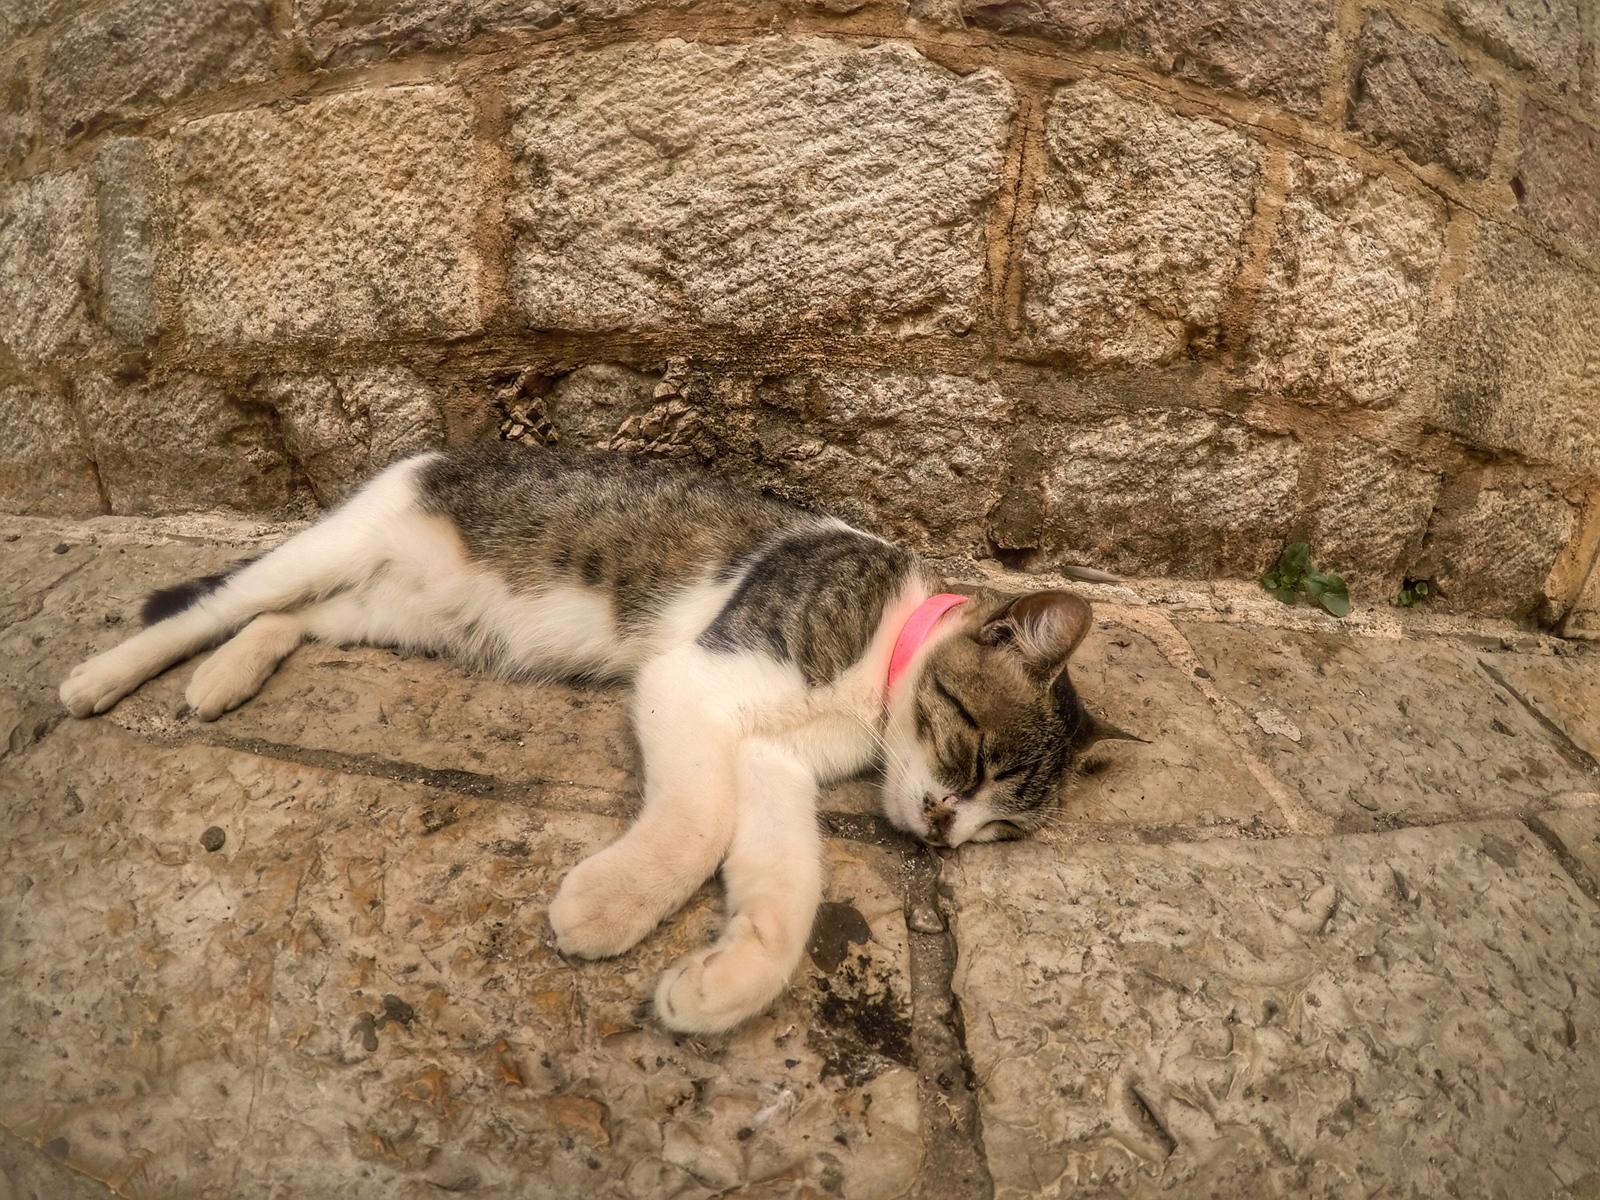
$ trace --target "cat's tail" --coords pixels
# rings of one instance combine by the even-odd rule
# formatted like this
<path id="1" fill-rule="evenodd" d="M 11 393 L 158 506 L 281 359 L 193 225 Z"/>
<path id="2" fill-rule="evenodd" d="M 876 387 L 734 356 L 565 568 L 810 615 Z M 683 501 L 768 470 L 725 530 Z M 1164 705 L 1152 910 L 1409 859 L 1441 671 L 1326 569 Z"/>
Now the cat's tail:
<path id="1" fill-rule="evenodd" d="M 334 512 L 265 555 L 236 565 L 223 573 L 153 593 L 143 609 L 149 627 L 122 644 L 79 665 L 60 687 L 61 700 L 72 715 L 82 717 L 105 711 L 146 680 L 226 638 L 262 614 L 285 612 L 356 586 L 382 567 L 388 553 L 387 531 L 417 503 L 417 472 L 435 456 L 430 453 L 397 463 L 377 475 Z"/>

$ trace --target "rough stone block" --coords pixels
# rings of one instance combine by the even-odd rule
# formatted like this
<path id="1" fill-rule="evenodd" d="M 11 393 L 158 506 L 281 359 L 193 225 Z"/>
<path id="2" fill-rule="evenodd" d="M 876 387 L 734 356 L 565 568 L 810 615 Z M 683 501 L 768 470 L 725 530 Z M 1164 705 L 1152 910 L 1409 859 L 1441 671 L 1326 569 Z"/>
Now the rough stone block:
<path id="1" fill-rule="evenodd" d="M 623 958 L 590 964 L 557 956 L 543 911 L 564 872 L 624 828 L 616 819 L 547 811 L 207 746 L 153 746 L 98 721 L 60 726 L 8 773 L 0 878 L 32 881 L 23 904 L 8 906 L 1 980 L 14 1008 L 0 1056 L 0 1121 L 33 1141 L 63 1138 L 67 1164 L 100 1178 L 133 1178 L 159 1196 L 333 1194 L 361 1199 L 465 1191 L 535 1197 L 696 1194 L 768 1181 L 883 1200 L 906 1192 L 923 1157 L 916 1075 L 909 1065 L 909 956 L 901 900 L 888 880 L 894 860 L 868 846 L 828 845 L 828 899 L 865 932 L 840 960 L 808 964 L 772 1013 L 723 1038 L 681 1039 L 664 1034 L 641 1008 L 660 969 L 714 932 L 714 887 Z M 214 825 L 224 837 L 214 852 L 199 837 Z"/>
<path id="2" fill-rule="evenodd" d="M 1600 564 L 1590 566 L 1587 580 L 1582 587 L 1579 595 L 1563 622 L 1562 630 L 1565 636 L 1600 641 Z"/>
<path id="3" fill-rule="evenodd" d="M 1406 463 L 1388 451 L 1355 437 L 1336 441 L 1322 464 L 1322 488 L 1312 507 L 1310 542 L 1317 566 L 1342 574 L 1356 603 L 1380 604 L 1397 594 L 1405 567 L 1416 558 L 1440 489 L 1439 473 Z"/>
<path id="4" fill-rule="evenodd" d="M 1541 612 L 1545 599 L 1543 586 L 1562 548 L 1578 527 L 1576 508 L 1559 490 L 1535 476 L 1482 479 L 1471 477 L 1449 483 L 1441 496 L 1417 559 L 1406 570 L 1411 576 L 1435 579 L 1451 608 L 1525 618 Z"/>
<path id="5" fill-rule="evenodd" d="M 1547 813 L 1538 820 L 1541 831 L 1554 835 L 1560 851 L 1569 856 L 1569 870 L 1591 896 L 1600 896 L 1600 810 L 1588 809 Z"/>
<path id="6" fill-rule="evenodd" d="M 1299 792 L 1309 806 L 1347 829 L 1383 828 L 1393 824 L 1539 812 L 1561 793 L 1593 791 L 1595 781 L 1555 738 L 1481 668 L 1476 655 L 1443 642 L 1396 642 L 1215 624 L 1185 624 L 1183 632 L 1222 692 L 1249 714 L 1277 713 L 1291 732 L 1260 733 L 1258 751 L 1277 776 Z"/>
<path id="7" fill-rule="evenodd" d="M 33 367 L 49 359 L 82 336 L 84 321 L 84 288 L 88 269 L 88 236 L 89 202 L 85 177 L 79 173 L 37 177 L 15 185 L 0 194 L 0 343 L 25 365 Z"/>
<path id="8" fill-rule="evenodd" d="M 444 421 L 431 388 L 405 368 L 379 366 L 326 374 L 269 376 L 261 385 L 261 396 L 279 415 L 286 449 L 304 471 L 320 503 L 330 507 L 380 469 L 401 458 L 444 445 Z"/>
<path id="9" fill-rule="evenodd" d="M 1144 59 L 1160 70 L 1250 94 L 1270 97 L 1301 113 L 1314 116 L 1319 106 L 1324 62 L 1335 23 L 1335 6 L 1328 0 L 1247 0 L 1243 4 L 1216 0 L 1046 0 L 1021 5 L 1011 0 L 964 0 L 956 5 L 939 0 L 911 0 L 910 11 L 919 19 L 1057 39 L 1079 48 L 1117 51 Z"/>
<path id="10" fill-rule="evenodd" d="M 1595 346 L 1600 343 L 1600 278 L 1499 227 L 1485 223 L 1478 228 L 1474 250 L 1455 294 L 1452 310 L 1437 337 L 1442 363 L 1432 419 L 1440 426 L 1486 448 L 1514 451 L 1528 458 L 1587 473 L 1600 466 L 1600 429 L 1593 416 L 1600 407 L 1600 374 L 1595 367 Z"/>
<path id="11" fill-rule="evenodd" d="M 118 341 L 137 343 L 155 338 L 160 330 L 160 309 L 156 273 L 167 221 L 159 164 L 149 141 L 127 138 L 109 142 L 98 155 L 97 221 L 100 276 L 100 320 Z"/>
<path id="12" fill-rule="evenodd" d="M 8 0 L 7 4 L 0 6 L 0 50 L 12 43 L 35 33 L 53 22 L 87 6 L 90 0 Z"/>
<path id="13" fill-rule="evenodd" d="M 472 111 L 462 92 L 448 87 L 416 86 L 347 93 L 313 101 L 284 112 L 261 108 L 215 116 L 185 124 L 173 137 L 172 170 L 185 257 L 182 267 L 182 305 L 189 335 L 210 344 L 280 343 L 306 339 L 376 339 L 403 335 L 458 336 L 479 329 L 479 259 L 473 238 L 475 214 L 482 200 L 476 178 Z"/>
<path id="14" fill-rule="evenodd" d="M 1600 131 L 1528 98 L 1523 105 L 1520 129 L 1520 153 L 1517 166 L 1518 202 L 1523 212 L 1550 229 L 1580 241 L 1593 250 L 1600 250 Z"/>
<path id="15" fill-rule="evenodd" d="M 272 64 L 271 5 L 267 0 L 211 0 L 199 4 L 184 0 L 124 0 L 109 7 L 90 11 L 58 29 L 49 40 L 40 77 L 41 106 L 50 134 L 59 141 L 116 122 L 152 115 L 184 97 L 236 83 L 264 79 Z"/>
<path id="16" fill-rule="evenodd" d="M 44 385 L 20 383 L 0 388 L 0 508 L 8 512 L 33 515 L 84 516 L 101 512 L 101 500 L 92 464 L 75 419 L 64 397 L 55 389 Z"/>
<path id="17" fill-rule="evenodd" d="M 1227 298 L 1240 266 L 1242 238 L 1252 210 L 1259 169 L 1259 145 L 1214 121 L 1179 117 L 1156 104 L 1123 98 L 1100 83 L 1088 80 L 1056 91 L 1046 116 L 1045 137 L 1051 160 L 1026 242 L 1024 314 L 1041 345 L 1087 359 L 1114 363 L 1163 364 L 1187 352 L 1215 349 Z"/>
<path id="18" fill-rule="evenodd" d="M 296 19 L 318 63 L 339 64 L 423 49 L 457 45 L 487 31 L 502 29 L 540 30 L 579 18 L 613 19 L 649 8 L 687 6 L 686 0 L 573 0 L 363 0 L 355 5 L 339 0 L 295 0 Z"/>
<path id="19" fill-rule="evenodd" d="M 1445 0 L 1445 12 L 1475 41 L 1502 61 L 1534 72 L 1546 84 L 1561 92 L 1578 83 L 1583 17 L 1581 0 Z"/>
<path id="20" fill-rule="evenodd" d="M 1146 410 L 1057 426 L 1044 433 L 1042 549 L 1052 561 L 1080 564 L 1124 574 L 1198 576 L 1256 573 L 1276 555 L 1294 520 L 1301 447 L 1291 438 L 1265 434 L 1219 415 L 1179 410 Z"/>
<path id="21" fill-rule="evenodd" d="M 1349 162 L 1296 156 L 1290 158 L 1291 181 L 1246 346 L 1248 386 L 1314 402 L 1385 408 L 1400 397 L 1412 380 L 1419 360 L 1422 326 L 1443 249 L 1444 216 L 1438 204 L 1400 190 L 1386 178 L 1364 174 Z"/>
<path id="22" fill-rule="evenodd" d="M 1589 653 L 1568 658 L 1524 655 L 1495 655 L 1489 661 L 1521 698 L 1591 758 L 1600 761 L 1600 656 Z M 1600 778 L 1595 778 L 1593 788 L 1600 793 Z"/>
<path id="23" fill-rule="evenodd" d="M 9 171 L 23 160 L 38 143 L 37 126 L 31 110 L 26 57 L 16 56 L 0 65 L 0 172 Z"/>
<path id="24" fill-rule="evenodd" d="M 1482 179 L 1488 171 L 1498 133 L 1500 114 L 1495 88 L 1476 79 L 1449 45 L 1429 35 L 1411 32 L 1394 21 L 1385 9 L 1369 10 L 1356 50 L 1357 74 L 1349 124 L 1383 144 L 1396 145 L 1417 163 L 1441 163 L 1463 175 Z"/>
<path id="25" fill-rule="evenodd" d="M 670 40 L 553 57 L 510 78 L 516 193 L 506 210 L 517 235 L 511 285 L 532 327 L 573 330 L 652 329 L 698 324 L 754 331 L 784 327 L 911 332 L 965 330 L 975 319 L 987 209 L 996 190 L 1012 104 L 1009 85 L 990 68 L 959 76 L 895 42 L 866 49 L 809 37 L 723 46 Z"/>
<path id="26" fill-rule="evenodd" d="M 1148 742 L 1108 741 L 1097 744 L 1064 790 L 1059 818 L 1038 836 L 1047 841 L 1072 841 L 1103 834 L 1107 825 L 1172 836 L 1179 830 L 1198 837 L 1283 833 L 1284 819 L 1271 798 L 1238 759 L 1210 704 L 1186 676 L 1168 663 L 1148 637 L 1111 619 L 1100 619 L 1070 661 L 1070 677 L 1079 694 L 1104 718 Z"/>
<path id="27" fill-rule="evenodd" d="M 1329 1196 L 1387 1191 L 1411 1195 L 1557 1195 L 1594 1175 L 1600 1140 L 1600 913 L 1521 823 L 1501 821 L 1355 837 L 1153 846 L 965 847 L 944 866 L 960 955 L 954 985 L 962 1003 L 997 1200 L 1048 1195 Z"/>
<path id="28" fill-rule="evenodd" d="M 276 511 L 287 504 L 295 492 L 286 453 L 267 415 L 258 407 L 242 404 L 213 379 L 181 372 L 155 382 L 125 382 L 87 372 L 78 381 L 77 392 L 101 481 L 114 514 L 172 513 L 220 506 L 246 512 Z"/>

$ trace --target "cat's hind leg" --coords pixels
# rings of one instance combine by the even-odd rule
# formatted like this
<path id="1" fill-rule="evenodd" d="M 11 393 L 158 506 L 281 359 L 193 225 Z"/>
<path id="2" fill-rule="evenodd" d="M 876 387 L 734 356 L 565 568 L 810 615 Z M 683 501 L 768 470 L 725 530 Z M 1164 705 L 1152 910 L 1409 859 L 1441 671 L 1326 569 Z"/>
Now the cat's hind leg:
<path id="1" fill-rule="evenodd" d="M 307 632 L 301 615 L 293 613 L 269 613 L 257 617 L 221 646 L 198 667 L 186 691 L 186 703 L 200 720 L 211 721 L 254 696 L 285 657 L 298 647 Z"/>
<path id="2" fill-rule="evenodd" d="M 812 770 L 780 742 L 753 738 L 741 745 L 737 757 L 738 822 L 736 832 L 723 869 L 728 921 L 716 944 L 684 957 L 664 974 L 655 993 L 655 1012 L 667 1029 L 690 1033 L 720 1033 L 763 1011 L 784 990 L 803 956 L 821 896 L 823 881 L 820 837 L 815 819 L 816 785 Z"/>
<path id="3" fill-rule="evenodd" d="M 146 680 L 218 642 L 262 613 L 289 611 L 315 599 L 358 584 L 381 567 L 389 555 L 391 533 L 398 519 L 414 511 L 417 497 L 416 472 L 433 456 L 420 456 L 388 467 L 325 519 L 228 577 L 214 592 L 200 596 L 186 608 L 155 623 L 119 645 L 78 665 L 61 685 L 60 696 L 68 711 L 79 718 L 103 712 Z"/>

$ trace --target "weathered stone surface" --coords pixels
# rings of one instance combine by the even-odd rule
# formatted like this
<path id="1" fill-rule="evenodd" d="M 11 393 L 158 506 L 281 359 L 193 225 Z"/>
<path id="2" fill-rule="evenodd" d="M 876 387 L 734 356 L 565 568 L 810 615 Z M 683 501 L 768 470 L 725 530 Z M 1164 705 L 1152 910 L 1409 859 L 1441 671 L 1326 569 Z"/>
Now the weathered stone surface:
<path id="1" fill-rule="evenodd" d="M 422 49 L 460 44 L 484 32 L 501 29 L 544 29 L 577 18 L 616 18 L 654 7 L 687 7 L 686 0 L 675 4 L 661 0 L 498 0 L 365 0 L 357 5 L 334 0 L 294 0 L 297 21 L 319 63 L 345 63 Z"/>
<path id="2" fill-rule="evenodd" d="M 1121 97 L 1097 81 L 1084 81 L 1056 91 L 1046 115 L 1045 136 L 1051 163 L 1026 241 L 1024 313 L 1041 345 L 1091 360 L 1116 363 L 1163 364 L 1186 352 L 1214 350 L 1227 297 L 1240 266 L 1242 237 L 1252 209 L 1259 168 L 1259 147 L 1246 137 L 1213 121 L 1180 117 L 1155 104 Z"/>
<path id="3" fill-rule="evenodd" d="M 272 63 L 271 5 L 263 0 L 218 0 L 196 5 L 183 0 L 124 0 L 109 7 L 89 12 L 58 29 L 48 42 L 40 78 L 41 105 L 50 134 L 59 141 L 113 122 L 148 116 L 184 97 L 242 81 L 264 79 Z"/>
<path id="4" fill-rule="evenodd" d="M 1068 671 L 1080 696 L 1111 723 L 1149 742 L 1110 741 L 1099 743 L 1064 790 L 1060 818 L 1039 836 L 1048 842 L 1095 835 L 1103 826 L 1178 829 L 1203 837 L 1242 832 L 1253 837 L 1283 831 L 1283 820 L 1273 801 L 1238 760 L 1209 703 L 1185 676 L 1166 662 L 1147 636 L 1102 618 L 1074 654 Z"/>
<path id="5" fill-rule="evenodd" d="M 0 64 L 0 171 L 8 171 L 22 161 L 38 142 L 37 126 L 31 111 L 26 59 L 20 55 Z"/>
<path id="6" fill-rule="evenodd" d="M 100 512 L 101 498 L 95 480 L 94 470 L 70 407 L 57 389 L 48 386 L 20 383 L 0 388 L 0 507 L 9 512 L 50 516 L 82 516 Z"/>
<path id="7" fill-rule="evenodd" d="M 1286 0 L 1252 0 L 1238 5 L 1216 0 L 1043 0 L 1025 5 L 1006 0 L 963 0 L 955 5 L 937 0 L 911 0 L 910 11 L 921 19 L 1059 39 L 1078 47 L 1121 51 L 1149 61 L 1159 69 L 1210 84 L 1275 98 L 1290 108 L 1309 115 L 1318 111 L 1324 61 L 1335 22 L 1333 5 L 1325 0 L 1302 4 Z"/>
<path id="8" fill-rule="evenodd" d="M 94 722 L 64 724 L 9 774 L 3 861 L 10 899 L 3 981 L 15 1008 L 13 1033 L 0 1051 L 0 1120 L 35 1143 L 64 1137 L 69 1165 L 140 1193 L 177 1197 L 335 1191 L 344 1196 L 422 1197 L 471 1185 L 476 1195 L 557 1197 L 600 1192 L 700 1195 L 766 1180 L 882 1198 L 903 1194 L 922 1160 L 915 1076 L 906 1065 L 907 949 L 902 907 L 871 847 L 829 845 L 829 899 L 858 913 L 869 935 L 828 968 L 810 966 L 771 1014 L 722 1039 L 675 1039 L 660 1033 L 639 1006 L 659 969 L 709 936 L 715 920 L 711 888 L 630 955 L 605 963 L 568 963 L 555 954 L 542 910 L 564 870 L 620 832 L 618 821 L 464 797 L 207 747 L 153 747 Z M 226 833 L 221 850 L 207 853 L 198 838 L 212 824 Z"/>
<path id="9" fill-rule="evenodd" d="M 1443 248 L 1443 215 L 1436 203 L 1402 191 L 1385 177 L 1367 175 L 1346 161 L 1290 156 L 1291 182 L 1245 349 L 1251 361 L 1246 376 L 1248 387 L 1293 395 L 1308 402 L 1384 407 L 1397 400 L 1412 380 L 1418 360 L 1422 325 Z"/>
<path id="10" fill-rule="evenodd" d="M 77 381 L 77 394 L 100 478 L 113 512 L 121 515 L 175 512 L 221 506 L 247 512 L 280 510 L 294 495 L 294 483 L 284 449 L 266 413 L 233 397 L 219 382 L 194 373 L 176 373 L 159 380 L 134 383 L 87 371 Z"/>
<path id="11" fill-rule="evenodd" d="M 1600 131 L 1530 99 L 1523 103 L 1520 128 L 1520 152 L 1517 167 L 1519 208 L 1535 220 L 1549 228 L 1585 243 L 1590 249 L 1600 249 Z"/>
<path id="12" fill-rule="evenodd" d="M 1271 711 L 1284 715 L 1302 736 L 1264 733 L 1257 741 L 1262 758 L 1317 811 L 1352 829 L 1541 810 L 1563 793 L 1593 791 L 1594 781 L 1563 747 L 1480 667 L 1474 654 L 1445 643 L 1384 641 L 1213 624 L 1185 624 L 1184 633 L 1223 693 L 1251 715 Z"/>
<path id="13" fill-rule="evenodd" d="M 1438 473 L 1406 463 L 1387 450 L 1356 438 L 1345 438 L 1334 444 L 1323 467 L 1323 487 L 1312 507 L 1311 544 L 1316 565 L 1342 574 L 1356 603 L 1377 604 L 1393 597 L 1398 591 L 1405 566 L 1416 558 L 1441 485 Z"/>
<path id="14" fill-rule="evenodd" d="M 32 178 L 0 193 L 0 343 L 25 365 L 36 365 L 53 356 L 81 336 L 84 317 L 84 286 L 88 268 L 88 198 L 85 178 L 80 172 Z"/>
<path id="15" fill-rule="evenodd" d="M 1600 342 L 1600 278 L 1497 226 L 1482 224 L 1477 231 L 1475 249 L 1438 339 L 1442 346 L 1442 364 L 1433 417 L 1440 426 L 1486 447 L 1513 450 L 1529 458 L 1588 473 L 1600 465 L 1600 428 L 1593 417 L 1600 403 L 1600 375 L 1594 349 Z"/>
<path id="16" fill-rule="evenodd" d="M 1591 652 L 1568 658 L 1503 655 L 1491 658 L 1492 664 L 1528 703 L 1592 758 L 1600 761 L 1600 654 Z M 1595 779 L 1594 788 L 1600 792 L 1600 779 Z"/>
<path id="17" fill-rule="evenodd" d="M 52 1140 L 48 1151 L 35 1147 L 0 1127 L 0 1196 L 17 1200 L 109 1200 L 113 1195 L 104 1184 L 79 1174 L 62 1164 L 53 1154 L 62 1147 Z"/>
<path id="18" fill-rule="evenodd" d="M 1385 9 L 1369 9 L 1356 50 L 1358 67 L 1349 124 L 1384 144 L 1396 145 L 1418 163 L 1442 163 L 1461 174 L 1480 179 L 1487 175 L 1499 127 L 1499 104 L 1493 87 L 1476 79 L 1449 45 L 1429 35 L 1413 32 L 1396 23 Z"/>
<path id="19" fill-rule="evenodd" d="M 444 442 L 444 421 L 432 390 L 412 372 L 402 367 L 380 366 L 333 373 L 271 376 L 262 382 L 260 395 L 279 415 L 286 448 L 305 473 L 320 503 L 333 505 L 377 471 L 402 457 L 441 447 Z"/>
<path id="20" fill-rule="evenodd" d="M 1458 609 L 1521 617 L 1539 613 L 1544 601 L 1543 585 L 1560 551 L 1577 527 L 1577 515 L 1572 504 L 1556 489 L 1536 478 L 1508 478 L 1487 480 L 1464 479 L 1447 487 L 1431 520 L 1418 557 L 1406 572 L 1415 577 L 1436 579 L 1447 602 Z"/>
<path id="21" fill-rule="evenodd" d="M 1534 71 L 1542 81 L 1560 91 L 1577 84 L 1583 23 L 1580 0 L 1445 0 L 1444 9 L 1457 25 L 1492 54 L 1511 65 Z"/>
<path id="22" fill-rule="evenodd" d="M 97 160 L 98 185 L 96 199 L 100 277 L 100 320 L 115 337 L 128 344 L 153 339 L 160 332 L 160 306 L 156 288 L 156 271 L 166 224 L 159 165 L 150 141 L 126 138 L 113 140 L 102 149 Z"/>
<path id="23" fill-rule="evenodd" d="M 517 236 L 511 284 L 531 326 L 575 330 L 650 329 L 693 323 L 749 330 L 787 326 L 900 332 L 965 330 L 975 318 L 986 210 L 996 190 L 1011 105 L 1010 87 L 990 68 L 959 77 L 897 42 L 861 49 L 821 39 L 776 39 L 729 47 L 672 40 L 552 58 L 511 77 L 512 146 L 518 190 L 506 209 Z"/>
<path id="24" fill-rule="evenodd" d="M 1588 577 L 1570 611 L 1565 618 L 1562 628 L 1566 636 L 1600 640 L 1600 565 L 1592 565 L 1589 570 Z"/>
<path id="25" fill-rule="evenodd" d="M 1548 813 L 1539 818 L 1541 829 L 1554 835 L 1560 851 L 1571 857 L 1570 869 L 1575 879 L 1592 897 L 1600 896 L 1600 810 L 1590 808 Z"/>
<path id="26" fill-rule="evenodd" d="M 1255 574 L 1276 554 L 1294 518 L 1301 449 L 1292 438 L 1264 434 L 1222 416 L 1192 411 L 1150 409 L 1055 427 L 1047 435 L 1042 485 L 1043 549 L 1052 561 L 1086 565 L 1125 575 Z"/>
<path id="27" fill-rule="evenodd" d="M 478 206 L 472 112 L 464 95 L 454 88 L 429 85 L 354 92 L 312 101 L 283 113 L 263 107 L 206 118 L 182 126 L 173 137 L 172 170 L 185 257 L 182 267 L 182 306 L 189 335 L 211 344 L 279 343 L 313 339 L 369 339 L 414 334 L 443 337 L 469 333 L 479 328 L 478 284 L 481 268 L 472 233 Z"/>
<path id="28" fill-rule="evenodd" d="M 1388 1190 L 1398 1194 L 1559 1195 L 1593 1175 L 1600 1148 L 1600 913 L 1524 826 L 1502 822 L 1323 840 L 1217 841 L 1174 846 L 966 847 L 946 867 L 960 956 L 956 979 L 983 1110 L 983 1135 L 997 1200 L 1062 1194 L 1113 1195 L 1328 1196 Z"/>

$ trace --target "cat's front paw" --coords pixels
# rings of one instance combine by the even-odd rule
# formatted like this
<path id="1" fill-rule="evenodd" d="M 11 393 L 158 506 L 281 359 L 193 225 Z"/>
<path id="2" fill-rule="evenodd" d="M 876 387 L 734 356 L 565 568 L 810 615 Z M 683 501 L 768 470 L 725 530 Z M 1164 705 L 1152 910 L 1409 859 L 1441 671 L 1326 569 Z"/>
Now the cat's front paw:
<path id="1" fill-rule="evenodd" d="M 89 659 L 75 667 L 59 688 L 59 698 L 72 716 L 81 718 L 105 711 L 144 681 L 145 674 L 123 654 L 120 647 Z"/>
<path id="2" fill-rule="evenodd" d="M 795 964 L 777 961 L 751 932 L 734 928 L 715 945 L 686 956 L 664 973 L 655 992 L 655 1013 L 667 1029 L 685 1033 L 721 1033 L 762 1012 L 785 990 Z"/>
<path id="3" fill-rule="evenodd" d="M 548 919 L 556 937 L 558 949 L 564 954 L 590 959 L 616 956 L 633 947 L 653 929 L 664 914 L 640 890 L 637 883 L 608 850 L 579 863 L 566 877 L 548 910 Z"/>

